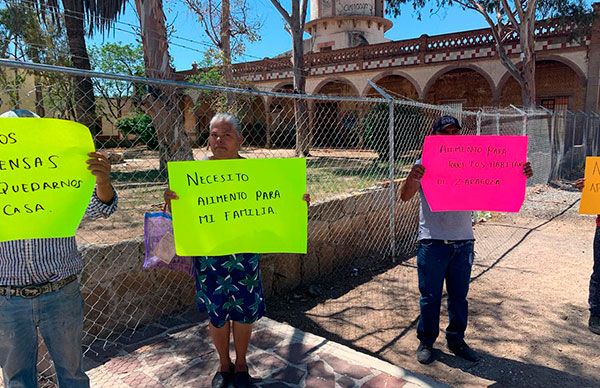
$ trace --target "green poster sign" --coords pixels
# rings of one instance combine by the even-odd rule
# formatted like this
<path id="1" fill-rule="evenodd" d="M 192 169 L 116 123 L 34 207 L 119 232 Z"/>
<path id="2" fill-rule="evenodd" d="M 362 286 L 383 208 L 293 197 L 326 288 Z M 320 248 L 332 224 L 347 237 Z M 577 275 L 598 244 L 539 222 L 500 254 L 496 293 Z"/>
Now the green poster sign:
<path id="1" fill-rule="evenodd" d="M 26 118 L 0 118 L 0 242 L 21 239 L 63 237 L 74 236 L 90 200 L 95 183 L 95 178 L 86 167 L 87 153 L 94 151 L 94 144 L 88 128 L 78 123 L 58 119 Z"/>
<path id="2" fill-rule="evenodd" d="M 303 198 L 306 188 L 306 159 L 291 158 L 287 159 L 246 159 L 168 162 L 169 186 L 180 198 L 172 202 L 173 223 L 176 251 L 179 256 L 212 256 L 239 253 L 307 253 L 307 205 Z"/>

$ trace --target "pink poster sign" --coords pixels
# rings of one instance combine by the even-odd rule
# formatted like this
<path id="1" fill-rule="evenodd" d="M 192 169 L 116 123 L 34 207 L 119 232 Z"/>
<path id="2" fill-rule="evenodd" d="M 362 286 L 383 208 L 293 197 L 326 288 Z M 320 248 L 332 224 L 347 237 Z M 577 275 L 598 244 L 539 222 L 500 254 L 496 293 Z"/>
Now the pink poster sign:
<path id="1" fill-rule="evenodd" d="M 526 178 L 523 169 L 527 159 L 527 136 L 470 136 L 454 135 L 448 136 L 437 135 L 425 137 L 422 160 L 425 172 L 420 184 L 432 211 L 487 211 L 518 212 L 525 198 Z"/>

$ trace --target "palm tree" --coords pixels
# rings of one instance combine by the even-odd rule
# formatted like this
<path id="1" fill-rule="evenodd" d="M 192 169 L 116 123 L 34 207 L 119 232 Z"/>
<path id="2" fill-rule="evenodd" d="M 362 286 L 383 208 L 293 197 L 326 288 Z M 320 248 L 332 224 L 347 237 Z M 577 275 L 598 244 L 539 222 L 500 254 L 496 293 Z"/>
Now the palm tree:
<path id="1" fill-rule="evenodd" d="M 165 171 L 166 162 L 170 160 L 189 160 L 193 158 L 190 144 L 182 123 L 183 115 L 181 106 L 182 96 L 173 88 L 152 86 L 144 100 L 145 111 L 152 119 L 159 140 L 161 171 Z M 85 38 L 86 32 L 85 25 L 87 21 L 88 35 L 97 30 L 103 32 L 110 28 L 124 10 L 128 0 L 62 0 L 66 30 L 73 66 L 82 69 L 91 69 Z M 135 0 L 135 5 L 139 16 L 146 73 L 149 78 L 174 79 L 174 70 L 171 65 L 165 17 L 162 0 Z M 78 120 L 89 127 L 94 133 L 98 133 L 100 128 L 98 118 L 95 111 L 95 101 L 91 79 L 80 76 L 76 81 L 76 114 Z M 54 16 L 59 21 L 58 0 L 37 0 L 35 4 L 43 10 L 49 8 L 56 10 Z"/>
<path id="2" fill-rule="evenodd" d="M 85 39 L 86 35 L 90 35 L 97 30 L 103 32 L 110 28 L 111 24 L 118 18 L 125 8 L 127 0 L 62 0 L 62 7 L 64 11 L 64 26 L 66 31 L 72 66 L 79 69 L 91 70 L 90 62 Z M 75 119 L 88 127 L 94 135 L 101 131 L 101 122 L 96 112 L 96 105 L 92 81 L 89 77 L 74 77 L 75 88 L 74 92 L 75 114 Z M 58 0 L 38 0 L 33 4 L 41 10 L 40 14 L 45 15 L 48 9 L 57 23 L 61 20 Z"/>

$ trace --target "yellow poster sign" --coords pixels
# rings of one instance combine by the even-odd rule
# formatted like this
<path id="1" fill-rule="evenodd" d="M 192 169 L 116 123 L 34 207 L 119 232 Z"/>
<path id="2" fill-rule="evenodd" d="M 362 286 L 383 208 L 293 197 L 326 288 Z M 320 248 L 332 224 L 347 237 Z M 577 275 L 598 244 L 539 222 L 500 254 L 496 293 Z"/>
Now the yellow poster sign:
<path id="1" fill-rule="evenodd" d="M 177 193 L 179 199 L 172 202 L 173 223 L 176 251 L 179 256 L 213 256 L 237 253 L 307 253 L 307 205 L 303 198 L 306 188 L 306 163 L 305 159 L 291 158 L 287 159 L 247 159 L 169 162 L 168 167 L 170 189 Z"/>
<path id="2" fill-rule="evenodd" d="M 37 238 L 65 237 L 74 236 L 88 205 L 95 183 L 95 178 L 87 168 L 88 153 L 94 151 L 94 144 L 88 128 L 81 124 L 65 120 L 34 118 L 0 118 L 0 241 Z"/>
<path id="3" fill-rule="evenodd" d="M 600 214 L 600 157 L 586 157 L 585 172 L 585 185 L 582 194 L 579 210 L 579 214 Z"/>

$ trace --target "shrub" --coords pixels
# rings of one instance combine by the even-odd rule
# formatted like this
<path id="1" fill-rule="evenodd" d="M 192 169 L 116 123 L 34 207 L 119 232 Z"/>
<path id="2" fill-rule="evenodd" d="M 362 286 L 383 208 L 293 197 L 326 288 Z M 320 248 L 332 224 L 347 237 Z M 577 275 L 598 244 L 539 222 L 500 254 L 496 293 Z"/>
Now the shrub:
<path id="1" fill-rule="evenodd" d="M 158 141 L 155 128 L 153 126 L 151 117 L 143 113 L 139 113 L 132 116 L 123 118 L 117 121 L 116 126 L 124 136 L 131 135 L 135 135 L 140 143 L 146 144 L 148 148 L 154 150 L 158 149 Z"/>

